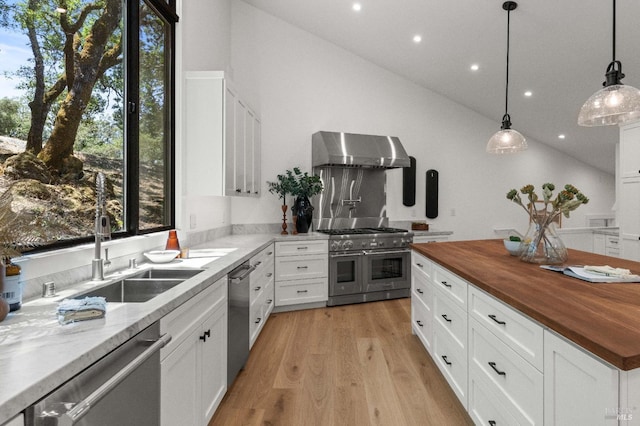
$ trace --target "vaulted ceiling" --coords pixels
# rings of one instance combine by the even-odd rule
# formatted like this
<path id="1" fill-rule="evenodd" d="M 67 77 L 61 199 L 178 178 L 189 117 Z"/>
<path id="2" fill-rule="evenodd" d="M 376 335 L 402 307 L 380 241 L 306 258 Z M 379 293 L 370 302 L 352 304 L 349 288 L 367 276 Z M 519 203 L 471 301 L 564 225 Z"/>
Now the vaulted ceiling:
<path id="1" fill-rule="evenodd" d="M 244 0 L 260 9 L 459 103 L 495 121 L 497 131 L 504 113 L 507 15 L 499 0 L 322 0 Z M 606 172 L 614 173 L 615 144 L 618 139 L 618 127 L 578 127 L 577 122 L 578 111 L 586 99 L 601 87 L 607 66 L 612 59 L 612 0 L 522 0 L 511 14 L 509 109 L 514 128 L 530 138 L 554 147 Z M 640 0 L 617 0 L 617 30 L 616 59 L 620 60 L 625 74 L 624 84 L 640 87 Z M 361 3 L 361 11 L 353 11 L 352 4 Z M 423 39 L 418 43 L 412 40 L 417 34 Z M 477 72 L 470 69 L 472 64 L 478 64 Z M 523 95 L 530 90 L 531 96 Z"/>

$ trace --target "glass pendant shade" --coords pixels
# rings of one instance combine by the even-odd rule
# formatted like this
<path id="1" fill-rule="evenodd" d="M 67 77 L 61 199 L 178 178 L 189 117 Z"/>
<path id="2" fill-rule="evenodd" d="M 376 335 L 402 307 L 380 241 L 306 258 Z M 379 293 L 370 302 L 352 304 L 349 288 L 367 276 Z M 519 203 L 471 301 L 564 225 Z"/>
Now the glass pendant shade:
<path id="1" fill-rule="evenodd" d="M 527 149 L 527 145 L 526 140 L 522 134 L 515 130 L 511 129 L 502 129 L 493 135 L 488 142 L 486 149 L 487 153 L 498 154 L 508 154 L 523 151 Z"/>
<path id="2" fill-rule="evenodd" d="M 623 124 L 640 119 L 640 90 L 628 85 L 618 84 L 604 87 L 595 93 L 585 102 L 580 111 L 577 123 L 581 126 L 601 126 Z"/>

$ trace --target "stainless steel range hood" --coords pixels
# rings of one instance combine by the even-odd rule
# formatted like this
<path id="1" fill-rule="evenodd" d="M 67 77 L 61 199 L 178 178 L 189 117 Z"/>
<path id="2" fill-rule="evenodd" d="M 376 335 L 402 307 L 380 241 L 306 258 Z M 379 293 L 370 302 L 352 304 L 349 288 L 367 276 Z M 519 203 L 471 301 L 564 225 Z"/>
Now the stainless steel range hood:
<path id="1" fill-rule="evenodd" d="M 369 168 L 389 168 L 410 167 L 410 160 L 400 141 L 397 137 L 355 134 L 321 131 L 312 135 L 312 166 L 370 167 Z"/>

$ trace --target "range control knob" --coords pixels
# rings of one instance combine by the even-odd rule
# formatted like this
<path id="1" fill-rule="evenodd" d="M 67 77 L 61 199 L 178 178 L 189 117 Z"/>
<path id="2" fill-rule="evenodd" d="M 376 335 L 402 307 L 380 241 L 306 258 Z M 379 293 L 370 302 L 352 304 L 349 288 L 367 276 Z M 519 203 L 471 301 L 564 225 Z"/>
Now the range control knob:
<path id="1" fill-rule="evenodd" d="M 384 241 L 380 241 L 379 243 L 378 241 L 378 246 L 380 247 L 384 246 Z"/>
<path id="2" fill-rule="evenodd" d="M 343 242 L 343 250 L 348 250 L 352 248 L 353 248 L 353 242 L 351 240 L 347 240 Z"/>
<path id="3" fill-rule="evenodd" d="M 332 241 L 330 249 L 333 251 L 338 251 L 340 247 L 340 242 L 338 241 Z"/>
<path id="4" fill-rule="evenodd" d="M 399 242 L 397 240 L 393 240 L 392 243 L 392 244 L 394 247 L 398 246 Z M 400 241 L 400 244 L 402 244 L 402 241 Z"/>

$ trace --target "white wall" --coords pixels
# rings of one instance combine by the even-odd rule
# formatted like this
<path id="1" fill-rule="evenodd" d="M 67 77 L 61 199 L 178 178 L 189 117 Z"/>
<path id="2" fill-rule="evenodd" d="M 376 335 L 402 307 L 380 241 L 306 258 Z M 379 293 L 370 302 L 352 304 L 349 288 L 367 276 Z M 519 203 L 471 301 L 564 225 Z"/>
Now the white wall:
<path id="1" fill-rule="evenodd" d="M 263 186 L 285 170 L 297 165 L 310 171 L 311 134 L 320 130 L 327 130 L 398 136 L 409 154 L 417 158 L 417 189 L 416 206 L 409 208 L 402 205 L 402 170 L 390 170 L 387 177 L 388 213 L 390 220 L 424 220 L 425 190 L 424 177 L 427 169 L 437 169 L 440 174 L 439 218 L 428 220 L 433 229 L 454 231 L 454 239 L 493 238 L 493 227 L 513 227 L 525 232 L 528 221 L 525 212 L 504 197 L 508 190 L 530 183 L 538 187 L 545 182 L 553 182 L 558 186 L 571 183 L 580 189 L 592 200 L 563 222 L 564 228 L 585 226 L 584 214 L 609 213 L 614 202 L 614 176 L 599 171 L 545 145 L 529 139 L 529 151 L 511 156 L 493 156 L 485 152 L 486 141 L 500 126 L 498 120 L 490 120 L 433 92 L 420 87 L 361 58 L 240 1 L 232 3 L 231 62 L 236 86 L 261 114 L 263 146 L 262 155 Z M 232 223 L 273 223 L 279 220 L 278 199 L 267 192 L 261 199 L 232 199 Z"/>

